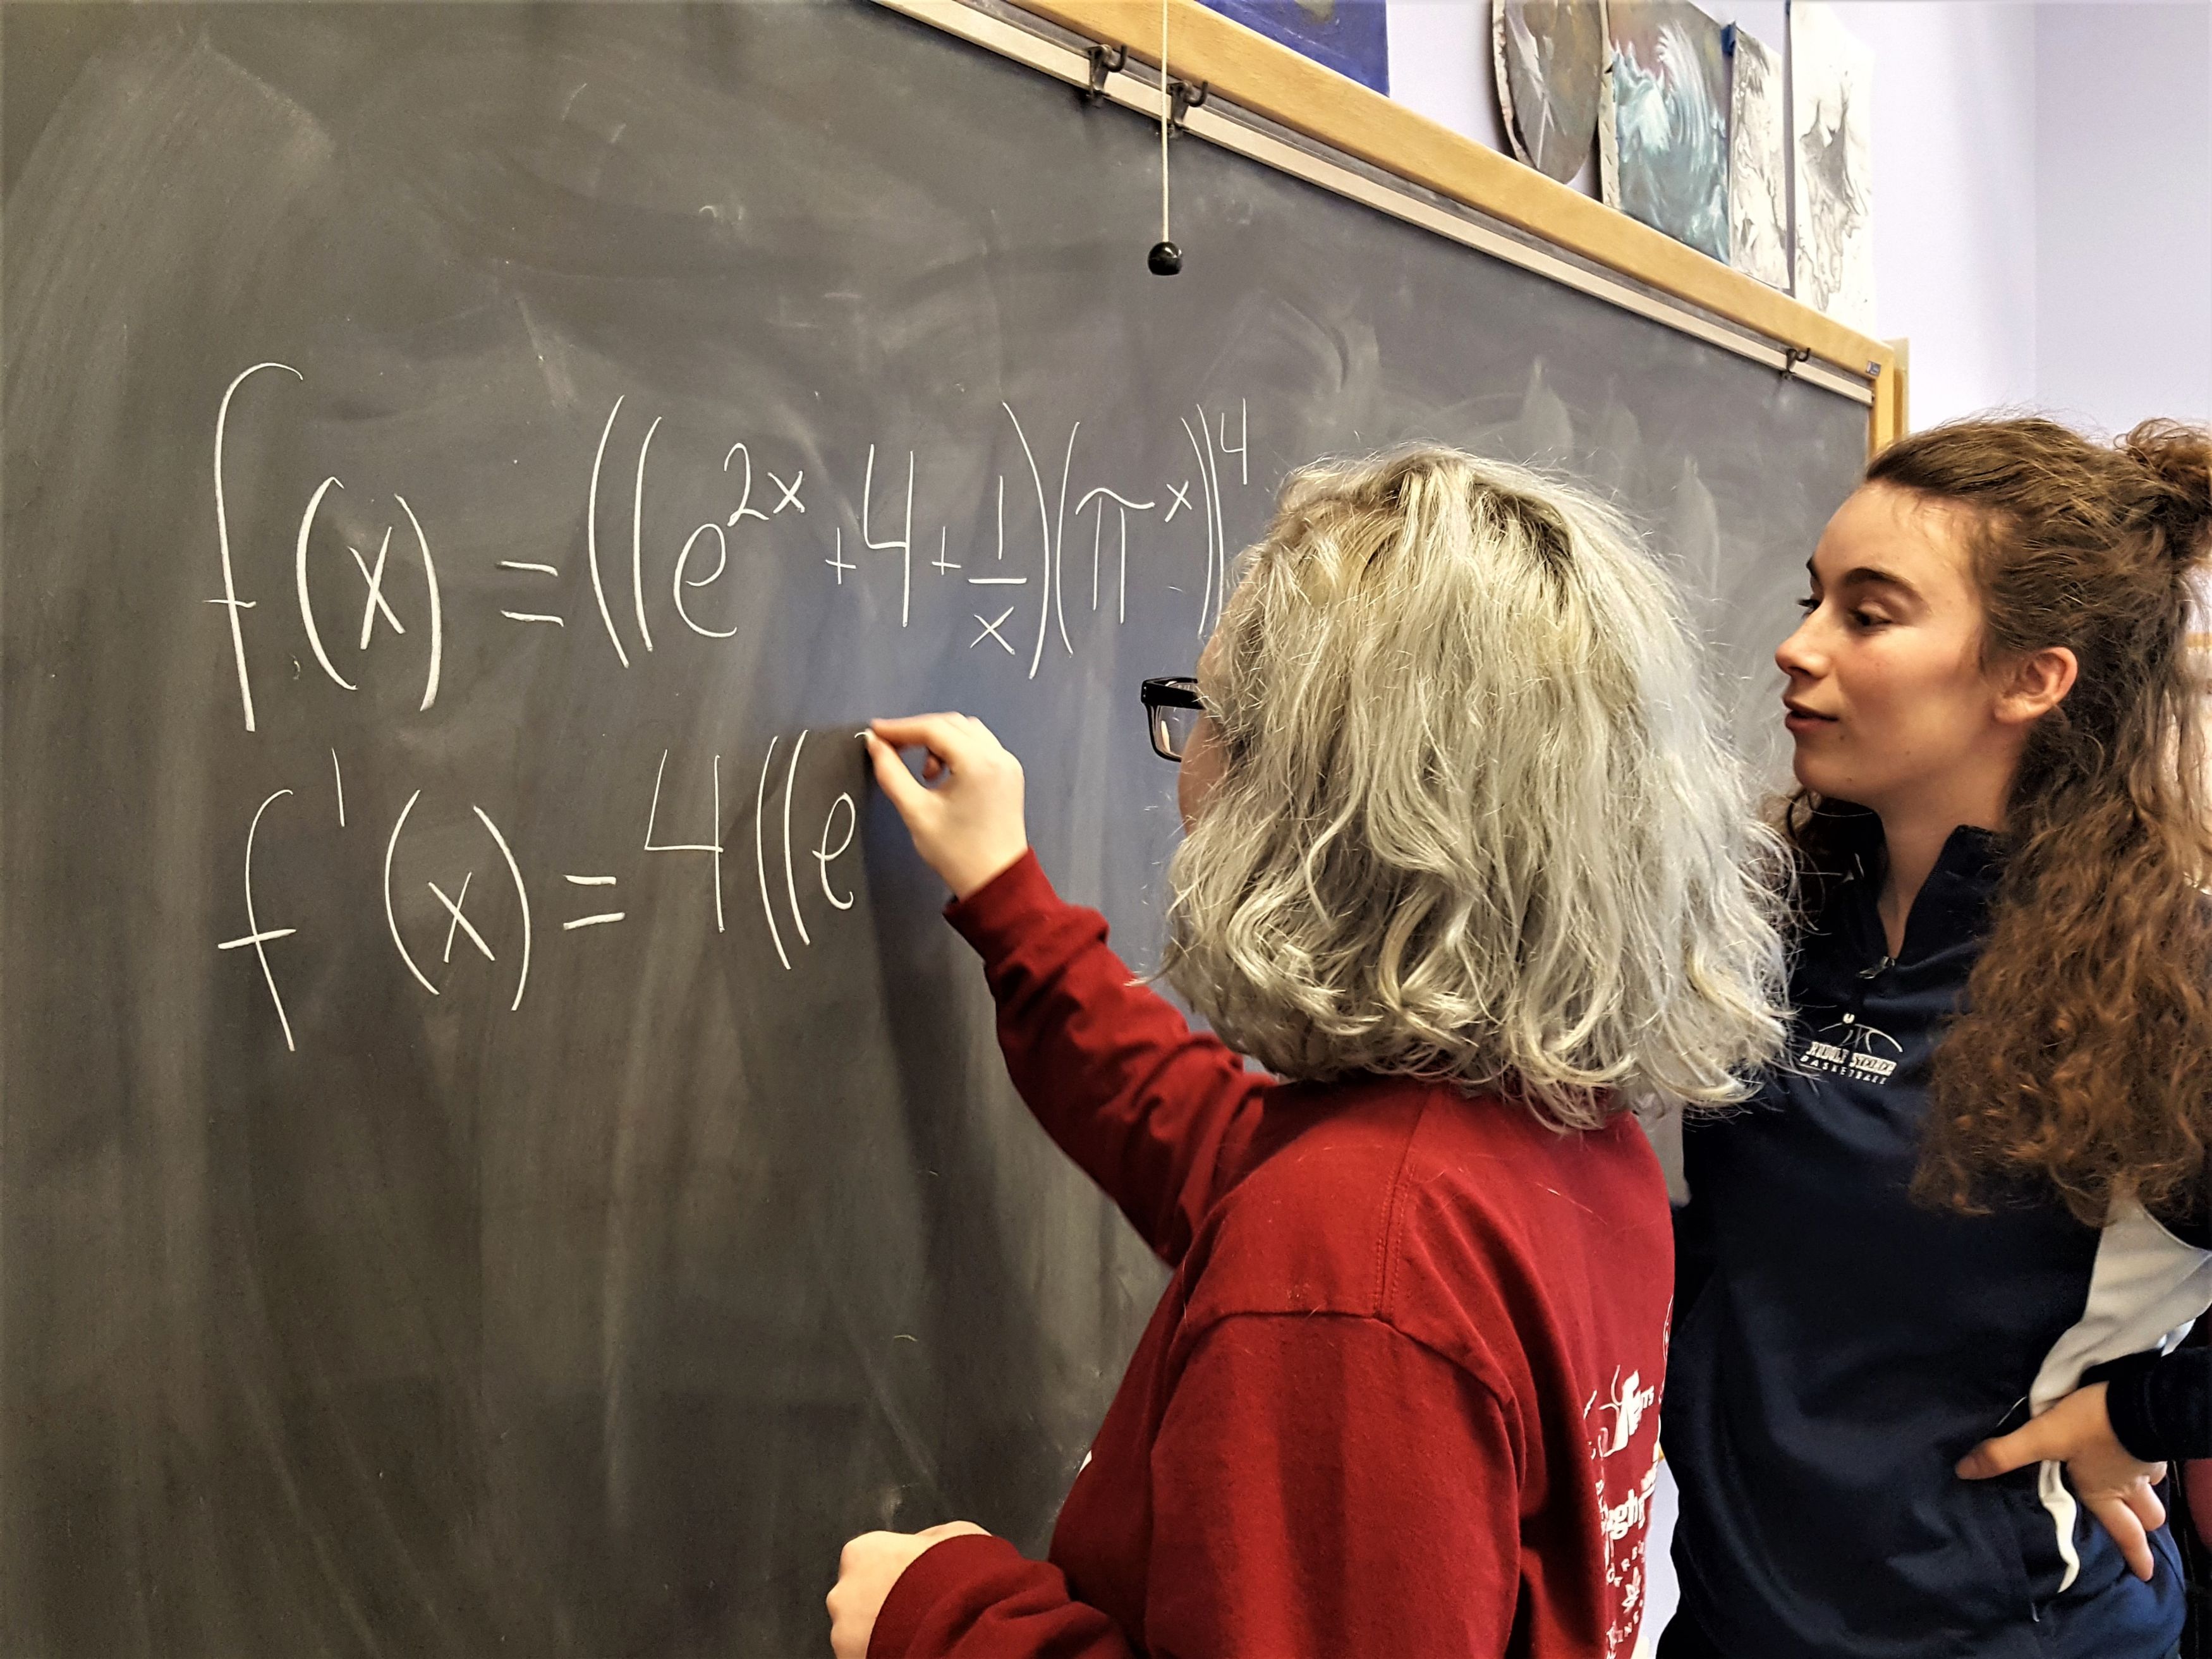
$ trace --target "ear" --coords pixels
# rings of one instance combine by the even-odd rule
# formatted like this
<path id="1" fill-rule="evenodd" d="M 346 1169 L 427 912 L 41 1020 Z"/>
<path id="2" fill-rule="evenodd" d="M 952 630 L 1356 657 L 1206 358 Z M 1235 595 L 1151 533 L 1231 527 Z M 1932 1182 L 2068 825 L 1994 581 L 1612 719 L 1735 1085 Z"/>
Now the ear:
<path id="1" fill-rule="evenodd" d="M 2025 726 L 2047 714 L 2064 699 L 2076 682 L 2079 663 L 2069 648 L 2053 646 L 2020 659 L 2004 676 L 1994 713 L 1999 724 Z"/>

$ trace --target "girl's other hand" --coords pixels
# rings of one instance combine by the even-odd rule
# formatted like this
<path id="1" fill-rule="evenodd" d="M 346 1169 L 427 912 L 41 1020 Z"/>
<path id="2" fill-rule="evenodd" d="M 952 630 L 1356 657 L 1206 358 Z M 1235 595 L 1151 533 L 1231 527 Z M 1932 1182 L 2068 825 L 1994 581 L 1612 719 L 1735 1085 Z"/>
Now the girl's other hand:
<path id="1" fill-rule="evenodd" d="M 1014 863 L 1027 850 L 1022 766 L 982 722 L 965 714 L 947 713 L 874 720 L 865 737 L 878 781 L 907 825 L 919 854 L 948 884 L 956 898 L 964 899 Z M 920 781 L 909 769 L 899 751 L 913 746 L 927 750 Z"/>
<path id="2" fill-rule="evenodd" d="M 2098 1382 L 2074 1391 L 2014 1433 L 1982 1442 L 1956 1466 L 1956 1473 L 1966 1479 L 1985 1479 L 2046 1460 L 2063 1462 L 2073 1492 L 2118 1544 L 2135 1576 L 2147 1583 L 2153 1577 L 2154 1561 L 2148 1534 L 2165 1523 L 2166 1511 L 2154 1489 L 2166 1476 L 2166 1464 L 2140 1462 L 2120 1443 L 2112 1428 L 2106 1403 L 2107 1384 Z"/>
<path id="3" fill-rule="evenodd" d="M 944 1523 L 912 1534 L 876 1531 L 850 1540 L 841 1554 L 838 1579 L 825 1601 L 832 1623 L 830 1645 L 836 1659 L 865 1659 L 881 1607 L 905 1569 L 935 1544 L 954 1536 L 984 1534 L 984 1529 L 969 1522 Z"/>

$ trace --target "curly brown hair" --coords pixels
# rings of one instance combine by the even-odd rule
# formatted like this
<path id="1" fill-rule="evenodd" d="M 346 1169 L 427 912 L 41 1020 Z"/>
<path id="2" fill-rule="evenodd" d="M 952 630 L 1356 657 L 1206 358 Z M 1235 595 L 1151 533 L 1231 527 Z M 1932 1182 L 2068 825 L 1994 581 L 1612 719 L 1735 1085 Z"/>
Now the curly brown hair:
<path id="1" fill-rule="evenodd" d="M 1984 608 L 1981 660 L 1991 665 L 2060 646 L 2076 656 L 2079 678 L 2063 702 L 2033 726 L 2010 792 L 2002 839 L 2008 854 L 1984 948 L 1936 1055 L 1915 1196 L 1971 1213 L 1986 1209 L 1994 1189 L 2037 1182 L 2055 1190 L 2078 1219 L 2100 1227 L 2127 1199 L 2168 1218 L 2202 1212 L 2212 1159 L 2212 794 L 2207 784 L 2203 678 L 2190 653 L 2191 573 L 2212 543 L 2212 441 L 2203 428 L 2148 421 L 2107 447 L 2044 418 L 1952 422 L 1899 441 L 1872 461 L 1865 482 L 1964 509 L 1972 569 Z M 1836 869 L 1844 815 L 1802 789 L 1789 802 L 1783 827 L 1814 891 Z"/>

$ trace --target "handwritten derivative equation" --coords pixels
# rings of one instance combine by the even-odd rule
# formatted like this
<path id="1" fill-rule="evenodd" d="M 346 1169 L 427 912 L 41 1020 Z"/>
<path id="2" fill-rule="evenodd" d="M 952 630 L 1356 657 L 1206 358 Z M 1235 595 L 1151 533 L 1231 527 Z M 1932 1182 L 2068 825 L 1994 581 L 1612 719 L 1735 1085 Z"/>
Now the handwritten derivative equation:
<path id="1" fill-rule="evenodd" d="M 780 757 L 781 738 L 771 738 L 761 763 L 755 791 L 752 854 L 760 912 L 782 968 L 793 969 L 792 951 L 812 945 L 807 908 L 848 911 L 855 902 L 848 884 L 832 868 L 854 848 L 859 807 L 849 790 L 837 793 L 808 845 L 793 835 L 793 801 L 808 734 L 801 732 Z M 670 754 L 664 749 L 655 775 L 639 850 L 649 854 L 705 854 L 716 929 L 726 932 L 720 756 L 708 757 L 710 836 L 706 841 L 668 840 L 664 793 Z M 263 817 L 276 803 L 296 793 L 289 787 L 272 792 L 256 807 L 246 831 L 243 872 L 245 933 L 219 941 L 218 951 L 253 951 L 288 1049 L 297 1045 L 267 946 L 295 935 L 297 928 L 262 924 L 252 873 L 254 850 Z M 510 1010 L 520 1011 L 529 987 L 536 929 L 531 889 L 510 841 L 489 813 L 472 802 L 470 810 L 495 858 L 515 894 L 520 933 Z M 401 807 L 382 843 L 381 885 L 384 920 L 399 963 L 428 996 L 442 993 L 423 964 L 429 946 L 410 947 L 399 918 L 393 872 L 403 836 L 422 793 L 417 788 Z M 475 869 L 465 869 L 451 893 L 435 879 L 424 884 L 447 918 L 434 966 L 450 965 L 457 945 L 465 945 L 495 964 L 501 957 L 466 910 Z M 621 877 L 606 872 L 562 872 L 559 881 L 583 913 L 560 921 L 562 933 L 623 922 L 627 911 L 608 908 Z M 332 787 L 339 828 L 345 828 L 343 770 L 336 749 L 331 750 Z M 780 787 L 780 831 L 770 826 Z"/>
<path id="2" fill-rule="evenodd" d="M 824 580 L 839 591 L 896 563 L 901 629 L 910 625 L 918 552 L 924 581 L 958 581 L 975 628 L 964 649 L 1002 652 L 1034 679 L 1053 636 L 1071 656 L 1066 539 L 1089 517 L 1088 609 L 1127 621 L 1131 517 L 1155 514 L 1161 527 L 1189 513 L 1205 544 L 1195 637 L 1204 638 L 1228 592 L 1222 466 L 1233 459 L 1237 488 L 1249 486 L 1248 408 L 1241 398 L 1233 411 L 1195 407 L 1177 419 L 1190 456 L 1189 469 L 1151 488 L 1091 487 L 1070 498 L 1083 423 L 1070 424 L 1053 484 L 1012 405 L 999 405 L 1021 453 L 1010 527 L 1007 475 L 998 474 L 992 494 L 992 558 L 974 567 L 951 558 L 950 526 L 939 526 L 933 556 L 917 544 L 915 506 L 918 453 L 866 453 L 855 524 L 810 516 L 804 468 L 782 475 L 737 441 L 721 458 L 735 508 L 692 528 L 665 568 L 649 576 L 644 528 L 649 459 L 663 416 L 623 418 L 628 396 L 616 398 L 600 429 L 582 502 L 590 611 L 561 609 L 564 572 L 554 563 L 501 557 L 499 569 L 544 581 L 556 597 L 498 608 L 501 619 L 523 629 L 601 626 L 620 670 L 632 666 L 630 623 L 639 652 L 656 651 L 647 599 L 664 576 L 676 626 L 707 641 L 732 638 L 738 628 L 714 626 L 712 588 L 729 573 L 738 538 L 770 534 L 786 553 L 795 541 L 818 553 Z M 359 620 L 337 631 L 326 569 L 348 567 L 316 532 L 343 479 L 331 475 L 307 492 L 293 544 L 292 596 L 310 656 L 337 688 L 357 691 L 331 653 L 404 650 L 421 663 L 422 713 L 436 705 L 444 652 L 445 607 L 432 538 L 415 506 L 401 495 L 372 553 L 343 543 L 358 581 Z M 793 801 L 807 735 L 769 741 L 754 785 L 753 872 L 763 921 L 785 970 L 812 940 L 806 915 L 849 911 L 854 901 L 832 867 L 854 847 L 860 809 L 849 792 L 838 793 L 818 823 L 793 828 Z M 224 485 L 224 448 L 235 398 L 249 380 L 267 373 L 307 379 L 291 365 L 267 361 L 245 368 L 223 389 L 215 422 L 212 470 L 222 593 L 206 601 L 225 611 L 246 731 L 256 731 L 246 615 L 262 602 L 239 596 Z M 707 756 L 709 836 L 675 840 L 665 794 L 670 755 L 663 750 L 646 810 L 640 851 L 704 858 L 717 931 L 726 931 L 722 756 Z M 264 816 L 295 791 L 287 787 L 262 799 L 246 825 L 243 857 L 245 932 L 216 943 L 218 951 L 252 951 L 288 1049 L 297 1046 L 268 947 L 296 935 L 296 927 L 263 925 L 257 908 L 252 855 Z M 520 1010 L 529 988 L 535 932 L 532 892 L 521 860 L 492 814 L 471 803 L 495 882 L 503 872 L 516 897 L 520 939 L 503 942 L 514 975 L 510 1010 Z M 434 947 L 403 930 L 392 870 L 420 790 L 399 810 L 383 842 L 384 920 L 399 964 L 428 996 L 442 994 L 425 962 Z M 501 956 L 467 912 L 472 868 L 453 884 L 425 883 L 446 918 L 434 968 L 449 964 L 458 946 L 497 964 Z M 622 923 L 616 873 L 558 872 L 559 887 L 584 913 L 561 919 L 562 933 Z M 600 501 L 629 484 L 629 547 L 602 555 Z M 401 597 L 386 580 L 395 535 L 419 560 L 421 593 Z M 338 826 L 346 823 L 343 766 L 333 748 L 331 780 Z M 1034 602 L 1035 628 L 1016 617 Z"/>

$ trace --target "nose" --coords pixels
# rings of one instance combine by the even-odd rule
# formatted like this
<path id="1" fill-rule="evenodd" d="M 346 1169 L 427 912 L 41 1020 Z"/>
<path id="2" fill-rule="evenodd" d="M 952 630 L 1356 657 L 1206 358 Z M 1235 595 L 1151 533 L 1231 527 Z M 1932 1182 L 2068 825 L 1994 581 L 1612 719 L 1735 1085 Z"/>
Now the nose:
<path id="1" fill-rule="evenodd" d="M 1819 678 L 1826 671 L 1825 653 L 1820 647 L 1816 629 L 1818 611 L 1808 614 L 1796 629 L 1778 647 L 1773 657 L 1778 667 L 1794 682 L 1801 678 Z"/>

